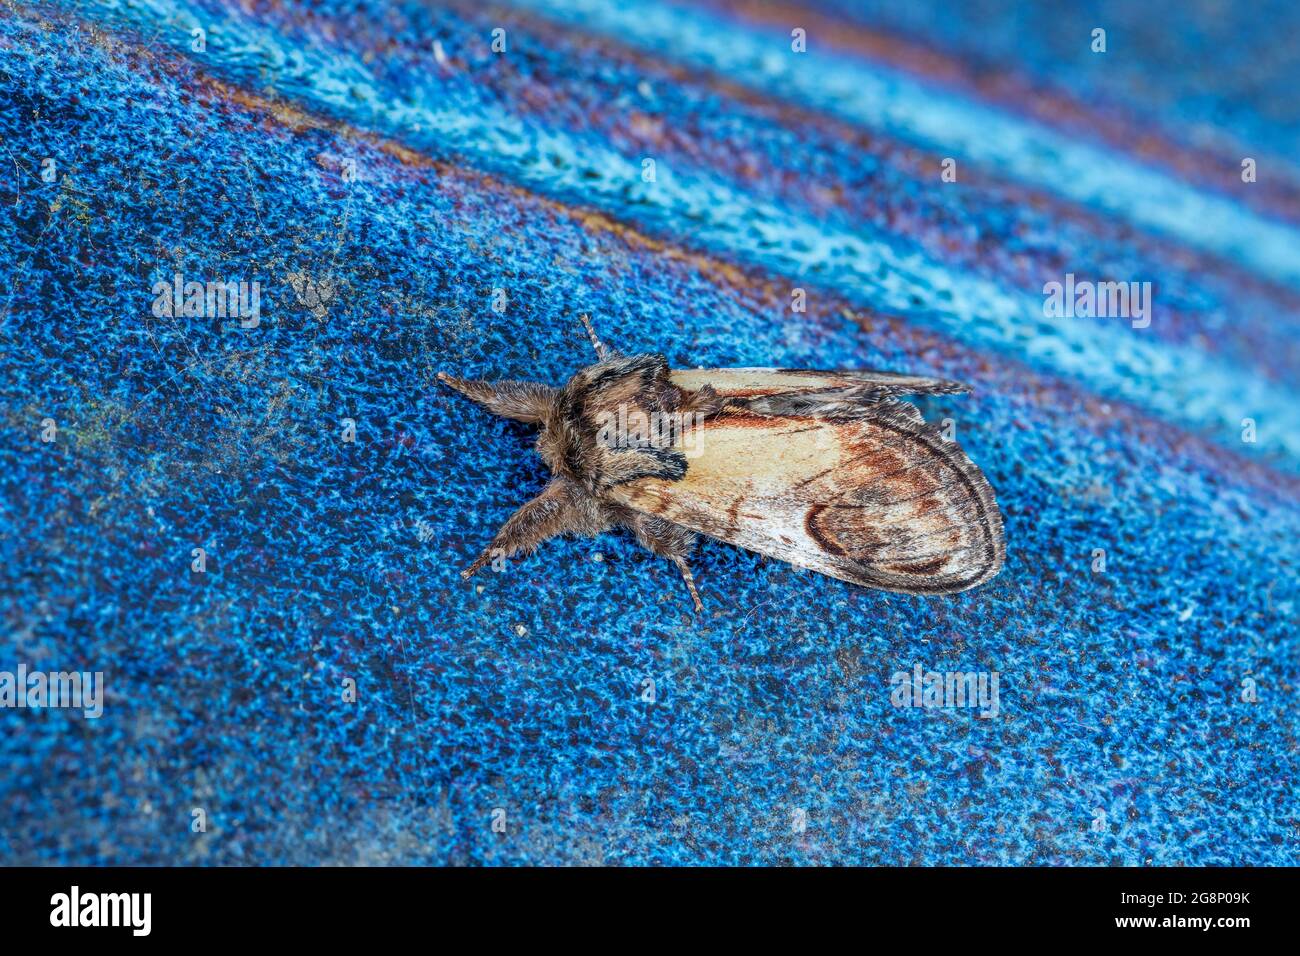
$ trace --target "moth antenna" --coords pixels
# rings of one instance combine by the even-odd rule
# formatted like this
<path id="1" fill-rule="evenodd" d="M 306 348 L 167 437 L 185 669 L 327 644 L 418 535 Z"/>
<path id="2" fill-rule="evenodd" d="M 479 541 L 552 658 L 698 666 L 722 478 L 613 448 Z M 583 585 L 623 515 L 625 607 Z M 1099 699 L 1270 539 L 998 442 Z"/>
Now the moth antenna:
<path id="1" fill-rule="evenodd" d="M 599 360 L 604 361 L 611 357 L 611 352 L 599 339 L 587 314 L 583 313 L 580 318 L 588 333 Z"/>

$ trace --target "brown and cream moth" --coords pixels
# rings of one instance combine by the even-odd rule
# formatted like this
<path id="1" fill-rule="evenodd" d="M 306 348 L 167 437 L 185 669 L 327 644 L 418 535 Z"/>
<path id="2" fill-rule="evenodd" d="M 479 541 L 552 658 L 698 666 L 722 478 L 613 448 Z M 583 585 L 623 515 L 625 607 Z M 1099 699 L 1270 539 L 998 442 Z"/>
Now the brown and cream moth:
<path id="1" fill-rule="evenodd" d="M 993 578 L 1003 565 L 1005 546 L 1001 515 L 988 481 L 962 450 L 898 395 L 962 393 L 970 389 L 955 382 L 887 372 L 794 370 L 765 368 L 671 370 L 662 354 L 623 355 L 605 346 L 583 315 L 599 362 L 576 373 L 562 389 L 527 381 L 474 381 L 439 373 L 438 378 L 494 414 L 542 427 L 535 447 L 554 475 L 546 487 L 508 520 L 485 551 L 462 574 L 467 579 L 496 557 L 528 552 L 550 537 L 564 534 L 593 535 L 618 527 L 629 528 L 645 548 L 677 564 L 698 612 L 702 606 L 687 559 L 699 533 L 859 585 L 903 593 L 939 594 L 963 591 Z"/>

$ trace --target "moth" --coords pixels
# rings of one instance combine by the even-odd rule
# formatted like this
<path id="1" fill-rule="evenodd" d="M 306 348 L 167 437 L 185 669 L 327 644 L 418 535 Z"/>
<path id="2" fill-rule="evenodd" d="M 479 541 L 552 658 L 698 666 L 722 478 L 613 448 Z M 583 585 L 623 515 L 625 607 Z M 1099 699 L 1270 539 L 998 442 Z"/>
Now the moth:
<path id="1" fill-rule="evenodd" d="M 968 393 L 969 387 L 950 381 L 881 371 L 830 371 L 754 368 L 674 370 L 661 354 L 623 355 L 602 343 L 585 314 L 583 320 L 599 361 L 577 372 L 561 389 L 535 382 L 466 380 L 439 372 L 438 379 L 495 415 L 541 427 L 535 449 L 554 475 L 542 492 L 519 508 L 462 576 L 467 579 L 495 558 L 527 553 L 554 535 L 596 535 L 615 528 L 628 528 L 643 547 L 677 565 L 697 612 L 703 610 L 688 558 L 700 534 L 865 587 L 912 594 L 948 594 L 974 587 L 997 575 L 1006 557 L 1002 518 L 989 482 L 960 448 L 899 395 Z"/>

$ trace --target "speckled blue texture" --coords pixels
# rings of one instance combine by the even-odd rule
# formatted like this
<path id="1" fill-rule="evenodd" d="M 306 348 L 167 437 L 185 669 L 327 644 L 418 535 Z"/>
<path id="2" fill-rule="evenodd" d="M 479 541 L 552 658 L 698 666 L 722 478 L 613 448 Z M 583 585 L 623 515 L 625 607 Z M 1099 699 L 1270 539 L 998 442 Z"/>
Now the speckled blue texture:
<path id="1" fill-rule="evenodd" d="M 735 33 L 731 50 L 787 45 L 790 25 L 846 23 L 835 50 L 812 28 L 811 59 L 732 75 L 709 69 L 707 44 L 656 45 L 682 7 L 639 2 L 644 35 L 613 35 L 597 22 L 512 4 L 108 1 L 5 5 L 0 22 L 0 595 L 0 668 L 104 671 L 108 698 L 98 721 L 67 710 L 0 710 L 0 863 L 1275 864 L 1299 862 L 1297 559 L 1300 554 L 1300 291 L 1286 279 L 1300 224 L 1300 170 L 1274 159 L 1252 195 L 1212 177 L 1237 165 L 1236 145 L 1204 125 L 1228 117 L 1270 157 L 1294 151 L 1295 57 L 1253 58 L 1150 5 L 1129 10 L 1111 31 L 1113 74 L 1072 60 L 1049 82 L 1079 113 L 1053 131 L 1014 91 L 1044 83 L 1062 36 L 1004 10 L 982 53 L 941 17 L 733 2 L 703 9 Z M 870 366 L 967 380 L 974 395 L 920 402 L 929 419 L 947 418 L 996 491 L 1006 519 L 1008 565 L 990 585 L 950 598 L 875 593 L 706 541 L 693 559 L 707 615 L 695 620 L 677 573 L 621 535 L 561 541 L 466 583 L 458 573 L 546 477 L 524 427 L 495 420 L 437 386 L 435 371 L 560 382 L 592 358 L 576 314 L 585 311 L 618 348 L 662 350 L 675 365 Z M 1026 175 L 912 138 L 926 117 L 874 125 L 793 97 L 781 70 L 920 69 L 846 30 L 866 23 L 934 42 L 934 61 L 910 79 L 1039 136 L 1083 143 L 1078 114 L 1114 133 L 1161 109 L 1161 136 L 1118 164 L 1176 152 L 1188 169 L 1149 164 L 1164 189 L 1204 198 L 1236 228 L 1266 219 L 1268 250 L 1206 247 L 1192 218 L 1157 230 L 1085 200 L 1026 159 Z M 1034 321 L 1025 304 L 1063 273 L 1156 283 L 1155 322 L 1143 331 L 1117 319 Z M 999 672 L 1000 715 L 893 707 L 889 679 L 915 666 Z M 174 276 L 262 283 L 261 323 L 154 315 L 152 288 Z M 995 97 L 950 81 L 971 64 L 1015 78 Z M 1300 10 L 1280 9 L 1263 41 L 1293 50 Z M 959 183 L 940 183 L 939 159 L 958 157 Z M 792 287 L 808 289 L 808 312 L 791 312 Z M 507 53 L 490 52 L 493 27 L 507 28 Z M 659 182 L 641 181 L 644 157 L 657 157 Z"/>

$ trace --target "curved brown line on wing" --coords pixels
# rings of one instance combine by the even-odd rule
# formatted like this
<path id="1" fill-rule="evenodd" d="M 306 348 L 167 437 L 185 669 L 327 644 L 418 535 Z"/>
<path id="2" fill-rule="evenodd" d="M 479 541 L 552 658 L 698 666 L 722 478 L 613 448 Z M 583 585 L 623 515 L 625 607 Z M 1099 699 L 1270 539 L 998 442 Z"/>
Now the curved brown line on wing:
<path id="1" fill-rule="evenodd" d="M 917 442 L 941 462 L 949 465 L 957 474 L 975 506 L 976 527 L 980 530 L 981 541 L 949 553 L 982 547 L 984 559 L 978 567 L 954 580 L 940 578 L 928 579 L 923 574 L 909 575 L 877 570 L 862 562 L 846 562 L 845 579 L 868 586 L 908 593 L 952 593 L 968 589 L 990 579 L 999 572 L 1005 561 L 1005 541 L 1000 513 L 991 487 L 983 474 L 958 444 L 946 442 L 944 447 L 935 447 L 930 430 L 892 420 L 889 415 L 869 418 L 871 423 Z M 918 535 L 924 537 L 963 527 L 955 525 Z"/>

